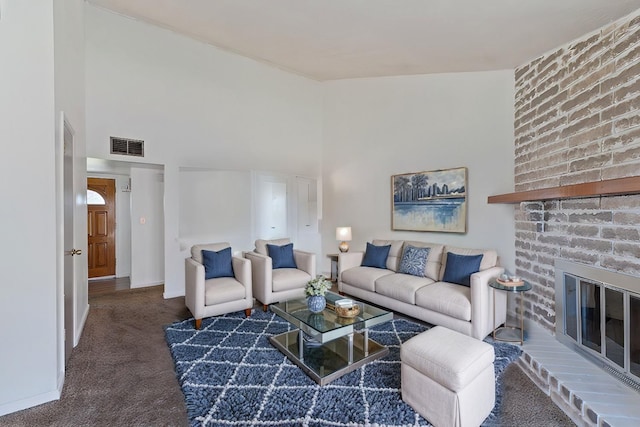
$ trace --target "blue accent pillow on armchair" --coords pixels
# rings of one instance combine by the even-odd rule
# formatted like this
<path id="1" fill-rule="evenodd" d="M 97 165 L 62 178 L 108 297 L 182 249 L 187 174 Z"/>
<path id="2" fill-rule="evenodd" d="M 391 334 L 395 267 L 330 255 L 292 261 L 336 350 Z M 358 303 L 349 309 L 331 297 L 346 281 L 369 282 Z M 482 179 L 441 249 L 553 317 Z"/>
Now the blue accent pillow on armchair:
<path id="1" fill-rule="evenodd" d="M 361 266 L 365 266 L 386 269 L 386 262 L 390 249 L 391 245 L 381 246 L 376 246 L 367 242 L 366 250 L 364 256 Z"/>
<path id="2" fill-rule="evenodd" d="M 267 244 L 267 250 L 269 255 L 272 259 L 272 269 L 287 268 L 297 268 L 293 252 L 293 242 L 285 245 L 280 246 L 269 244 Z"/>
<path id="3" fill-rule="evenodd" d="M 424 277 L 427 260 L 430 250 L 430 248 L 424 247 L 421 248 L 407 245 L 404 249 L 398 271 L 400 273 L 412 275 L 420 277 Z"/>
<path id="4" fill-rule="evenodd" d="M 444 276 L 442 280 L 446 282 L 463 285 L 464 286 L 470 287 L 470 275 L 479 271 L 480 264 L 484 255 L 461 255 L 447 252 L 447 258 Z"/>
<path id="5" fill-rule="evenodd" d="M 231 247 L 230 247 L 217 251 L 202 250 L 203 264 L 205 268 L 205 280 L 222 277 L 234 277 L 234 274 L 232 264 L 232 260 Z"/>

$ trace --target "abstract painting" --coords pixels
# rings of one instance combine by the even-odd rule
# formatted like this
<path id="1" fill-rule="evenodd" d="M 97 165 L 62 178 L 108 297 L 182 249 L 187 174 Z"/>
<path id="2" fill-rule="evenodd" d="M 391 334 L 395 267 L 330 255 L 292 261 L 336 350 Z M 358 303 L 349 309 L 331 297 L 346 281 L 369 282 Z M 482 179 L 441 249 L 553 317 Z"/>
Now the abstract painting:
<path id="1" fill-rule="evenodd" d="M 392 230 L 449 232 L 466 233 L 467 199 L 467 168 L 461 167 L 450 169 L 393 175 L 391 180 L 392 200 Z"/>

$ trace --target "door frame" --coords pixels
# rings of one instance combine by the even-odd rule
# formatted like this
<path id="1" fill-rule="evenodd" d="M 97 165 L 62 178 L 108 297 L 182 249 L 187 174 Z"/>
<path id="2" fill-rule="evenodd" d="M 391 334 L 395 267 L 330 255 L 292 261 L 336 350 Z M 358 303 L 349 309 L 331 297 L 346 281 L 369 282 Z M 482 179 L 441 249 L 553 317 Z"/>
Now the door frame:
<path id="1" fill-rule="evenodd" d="M 58 393 L 61 394 L 64 381 L 66 364 L 67 342 L 71 341 L 71 348 L 75 347 L 76 323 L 75 315 L 76 309 L 76 298 L 77 276 L 75 258 L 70 270 L 66 274 L 72 274 L 71 307 L 65 306 L 65 253 L 68 248 L 64 247 L 70 242 L 65 241 L 65 163 L 64 154 L 65 130 L 69 131 L 72 136 L 71 188 L 73 203 L 71 210 L 72 215 L 70 244 L 75 245 L 75 198 L 76 190 L 75 179 L 76 175 L 75 160 L 75 131 L 64 111 L 61 111 L 59 118 L 55 140 L 56 176 L 56 221 L 58 225 L 56 233 L 56 263 L 57 267 L 56 280 L 57 343 L 57 383 Z M 69 331 L 65 327 L 66 315 L 72 316 L 71 321 L 72 326 Z"/>

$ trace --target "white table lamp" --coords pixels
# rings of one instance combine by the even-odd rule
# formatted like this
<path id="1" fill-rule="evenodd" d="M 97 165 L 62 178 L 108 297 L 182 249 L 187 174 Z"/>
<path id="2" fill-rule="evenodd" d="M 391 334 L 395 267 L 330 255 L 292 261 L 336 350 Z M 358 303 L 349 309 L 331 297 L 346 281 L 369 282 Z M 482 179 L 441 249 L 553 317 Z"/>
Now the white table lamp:
<path id="1" fill-rule="evenodd" d="M 348 252 L 349 247 L 347 242 L 352 240 L 352 236 L 351 227 L 336 227 L 336 240 L 341 241 L 338 249 L 342 252 Z"/>

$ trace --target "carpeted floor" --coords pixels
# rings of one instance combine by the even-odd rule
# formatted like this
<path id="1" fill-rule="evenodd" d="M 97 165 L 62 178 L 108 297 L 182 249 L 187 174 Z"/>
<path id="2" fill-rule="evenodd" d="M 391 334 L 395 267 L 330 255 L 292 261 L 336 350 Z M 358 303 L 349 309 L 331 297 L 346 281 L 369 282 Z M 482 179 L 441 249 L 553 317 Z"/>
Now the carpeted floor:
<path id="1" fill-rule="evenodd" d="M 90 297 L 90 311 L 80 343 L 74 350 L 69 361 L 61 400 L 0 417 L 0 425 L 13 427 L 66 426 L 188 426 L 188 421 L 184 397 L 177 381 L 171 356 L 164 337 L 163 326 L 191 317 L 182 298 L 163 300 L 161 286 Z M 516 364 L 511 364 L 503 373 L 505 390 L 501 417 L 503 426 L 572 426 L 570 419 L 541 391 L 525 375 Z"/>

